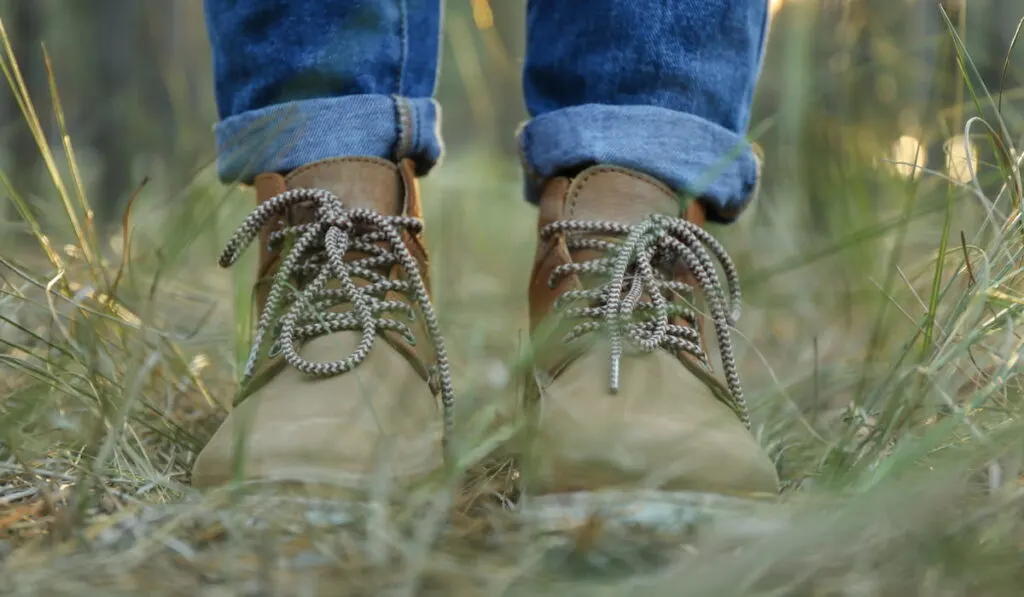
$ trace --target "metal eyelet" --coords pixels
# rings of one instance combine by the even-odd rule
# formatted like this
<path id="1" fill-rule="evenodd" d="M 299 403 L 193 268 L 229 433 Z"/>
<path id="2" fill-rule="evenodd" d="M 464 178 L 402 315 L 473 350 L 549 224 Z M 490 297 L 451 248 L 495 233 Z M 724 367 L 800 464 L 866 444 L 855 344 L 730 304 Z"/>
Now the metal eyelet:
<path id="1" fill-rule="evenodd" d="M 282 348 L 281 344 L 279 340 L 275 340 L 272 344 L 268 352 L 268 358 L 275 358 L 282 353 Z"/>

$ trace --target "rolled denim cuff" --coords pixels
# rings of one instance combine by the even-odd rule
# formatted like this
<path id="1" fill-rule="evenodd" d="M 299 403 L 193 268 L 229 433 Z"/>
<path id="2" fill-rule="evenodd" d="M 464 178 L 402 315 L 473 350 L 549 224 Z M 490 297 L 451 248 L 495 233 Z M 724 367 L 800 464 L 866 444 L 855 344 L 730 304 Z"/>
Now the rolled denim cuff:
<path id="1" fill-rule="evenodd" d="M 700 198 L 708 210 L 708 219 L 723 223 L 734 220 L 757 193 L 762 160 L 745 138 L 708 120 L 690 114 L 653 106 L 621 106 L 589 104 L 556 110 L 534 118 L 520 129 L 519 142 L 526 179 L 526 197 L 533 203 L 538 202 L 544 181 L 560 173 L 595 164 L 609 164 L 641 171 L 662 181 L 678 192 Z"/>
<path id="2" fill-rule="evenodd" d="M 229 117 L 216 125 L 215 132 L 218 160 L 218 174 L 222 182 L 251 183 L 256 175 L 266 172 L 285 172 L 322 159 L 355 156 L 370 156 L 395 160 L 410 158 L 415 162 L 417 175 L 424 175 L 441 159 L 443 148 L 440 133 L 440 106 L 432 98 L 408 98 L 385 95 L 353 95 L 340 97 L 312 99 L 279 104 Z"/>

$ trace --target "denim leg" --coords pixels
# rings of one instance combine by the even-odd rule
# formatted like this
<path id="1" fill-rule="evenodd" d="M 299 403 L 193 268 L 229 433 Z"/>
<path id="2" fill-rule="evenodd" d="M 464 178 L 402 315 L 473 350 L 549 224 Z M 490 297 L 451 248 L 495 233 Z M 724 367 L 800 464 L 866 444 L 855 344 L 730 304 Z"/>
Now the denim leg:
<path id="1" fill-rule="evenodd" d="M 523 75 L 525 102 L 532 118 L 520 131 L 520 144 L 527 176 L 527 196 L 535 201 L 543 178 L 598 163 L 611 164 L 637 169 L 662 180 L 680 192 L 701 197 L 710 210 L 709 217 L 721 221 L 733 220 L 753 195 L 759 178 L 760 161 L 744 137 L 749 122 L 751 103 L 761 65 L 768 18 L 768 0 L 529 0 L 527 11 L 527 52 Z"/>
<path id="2" fill-rule="evenodd" d="M 215 128 L 219 175 L 224 182 L 249 182 L 260 172 L 285 172 L 321 159 L 349 156 L 373 156 L 390 159 L 414 158 L 419 174 L 425 174 L 440 158 L 443 149 L 439 131 L 440 110 L 433 97 L 437 76 L 442 0 L 205 0 L 205 11 L 213 52 L 216 99 L 221 120 Z"/>

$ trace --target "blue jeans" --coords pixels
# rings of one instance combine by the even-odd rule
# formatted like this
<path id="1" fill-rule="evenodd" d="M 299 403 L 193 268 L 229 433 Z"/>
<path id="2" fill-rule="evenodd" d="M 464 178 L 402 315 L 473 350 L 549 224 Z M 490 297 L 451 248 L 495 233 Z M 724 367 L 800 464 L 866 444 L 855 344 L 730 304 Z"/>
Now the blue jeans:
<path id="1" fill-rule="evenodd" d="M 523 73 L 524 98 L 531 118 L 518 132 L 529 198 L 534 201 L 545 178 L 598 163 L 630 167 L 660 179 L 680 192 L 700 196 L 711 209 L 710 217 L 724 222 L 734 218 L 754 193 L 761 164 L 744 138 L 766 38 L 768 0 L 529 0 L 527 10 L 527 50 Z M 217 103 L 222 121 L 215 127 L 221 180 L 247 182 L 262 171 L 284 172 L 319 159 L 355 155 L 414 160 L 420 174 L 427 174 L 444 152 L 439 127 L 440 109 L 433 97 L 436 83 L 442 18 L 440 0 L 206 0 L 206 15 L 213 48 Z"/>

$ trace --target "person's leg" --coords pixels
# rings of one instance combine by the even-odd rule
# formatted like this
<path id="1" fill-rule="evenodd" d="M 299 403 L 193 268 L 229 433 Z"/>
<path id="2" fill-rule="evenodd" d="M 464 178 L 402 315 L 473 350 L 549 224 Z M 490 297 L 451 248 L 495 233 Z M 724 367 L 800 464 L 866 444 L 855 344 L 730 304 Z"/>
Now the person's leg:
<path id="1" fill-rule="evenodd" d="M 430 300 L 416 176 L 425 174 L 439 158 L 438 109 L 432 97 L 436 76 L 441 14 L 438 0 L 207 0 L 206 9 L 214 56 L 217 101 L 222 119 L 216 130 L 220 175 L 224 182 L 240 181 L 255 186 L 258 207 L 242 224 L 220 262 L 231 266 L 250 243 L 259 243 L 259 278 L 253 302 L 259 315 L 253 348 L 233 410 L 195 460 L 192 485 L 206 487 L 235 479 L 324 483 L 358 491 L 383 472 L 397 486 L 432 473 L 441 465 L 442 417 L 438 417 L 438 401 L 449 416 L 452 398 L 450 372 Z"/>
<path id="2" fill-rule="evenodd" d="M 322 159 L 349 156 L 374 156 L 387 159 L 414 158 L 418 175 L 424 173 L 440 158 L 439 109 L 433 97 L 437 74 L 441 17 L 439 0 L 206 0 L 205 9 L 213 54 L 216 100 L 221 119 L 216 128 L 219 169 L 222 180 L 247 182 L 261 172 L 285 172 Z"/>
<path id="3" fill-rule="evenodd" d="M 523 77 L 525 100 L 532 119 L 521 132 L 520 139 L 526 166 L 534 184 L 532 199 L 537 200 L 541 180 L 591 164 L 604 163 L 636 169 L 659 179 L 677 190 L 704 197 L 712 219 L 732 219 L 750 197 L 758 176 L 758 162 L 743 136 L 747 129 L 754 90 L 761 64 L 768 19 L 767 0 L 531 0 L 528 5 L 527 52 Z"/>
<path id="4" fill-rule="evenodd" d="M 761 162 L 744 138 L 762 58 L 768 18 L 767 0 L 530 0 L 528 7 L 528 38 L 524 77 L 525 99 L 532 118 L 519 133 L 529 200 L 539 204 L 541 236 L 529 293 L 537 373 L 527 404 L 538 404 L 525 475 L 528 493 L 545 494 L 643 484 L 672 489 L 735 493 L 774 491 L 778 482 L 774 466 L 752 437 L 728 334 L 740 303 L 735 271 L 721 247 L 701 227 L 706 219 L 728 221 L 735 218 L 756 190 Z M 704 329 L 714 330 L 721 359 L 710 360 Z M 725 267 L 729 290 L 719 283 L 715 260 Z"/>

